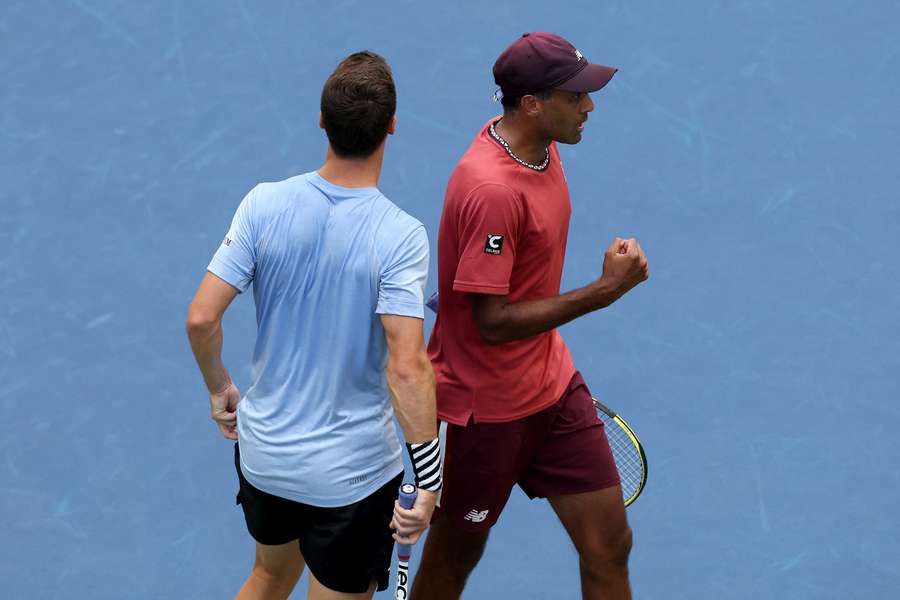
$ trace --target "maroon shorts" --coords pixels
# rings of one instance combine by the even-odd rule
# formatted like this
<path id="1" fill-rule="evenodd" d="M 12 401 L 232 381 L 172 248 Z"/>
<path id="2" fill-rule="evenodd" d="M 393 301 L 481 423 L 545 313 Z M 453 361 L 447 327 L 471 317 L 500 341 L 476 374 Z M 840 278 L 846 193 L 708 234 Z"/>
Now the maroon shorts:
<path id="1" fill-rule="evenodd" d="M 581 375 L 577 371 L 558 402 L 542 411 L 514 421 L 498 423 L 476 423 L 472 421 L 465 427 L 442 422 L 446 435 L 444 453 L 444 484 L 439 504 L 441 513 L 446 514 L 456 526 L 472 531 L 488 530 L 496 522 L 509 497 L 513 486 L 517 483 L 529 497 L 550 497 L 588 492 L 619 485 L 620 481 L 603 425 L 596 413 L 590 393 Z"/>

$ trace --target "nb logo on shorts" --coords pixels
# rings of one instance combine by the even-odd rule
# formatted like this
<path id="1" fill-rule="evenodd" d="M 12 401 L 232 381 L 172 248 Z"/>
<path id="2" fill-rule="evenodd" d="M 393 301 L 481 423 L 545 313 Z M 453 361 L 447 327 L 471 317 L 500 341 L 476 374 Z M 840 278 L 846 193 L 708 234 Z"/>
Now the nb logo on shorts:
<path id="1" fill-rule="evenodd" d="M 483 522 L 486 518 L 488 514 L 489 510 L 478 511 L 470 510 L 463 519 L 468 520 L 474 523 L 478 523 Z"/>

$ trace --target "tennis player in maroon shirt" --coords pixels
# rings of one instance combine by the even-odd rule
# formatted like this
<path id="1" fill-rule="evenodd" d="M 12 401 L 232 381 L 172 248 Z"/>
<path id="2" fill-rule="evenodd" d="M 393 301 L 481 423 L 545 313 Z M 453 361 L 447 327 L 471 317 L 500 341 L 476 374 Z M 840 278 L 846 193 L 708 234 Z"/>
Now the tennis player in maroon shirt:
<path id="1" fill-rule="evenodd" d="M 427 351 L 436 372 L 438 412 L 445 438 L 444 486 L 437 515 L 429 533 L 411 596 L 415 600 L 458 599 L 516 483 L 530 498 L 547 498 L 579 552 L 583 598 L 611 600 L 630 597 L 627 566 L 632 537 L 626 518 L 617 472 L 602 425 L 595 412 L 589 392 L 556 328 L 585 314 L 607 307 L 648 277 L 648 262 L 637 240 L 616 238 L 605 251 L 601 277 L 582 288 L 559 294 L 571 210 L 568 187 L 555 143 L 578 144 L 593 103 L 589 94 L 608 84 L 616 69 L 591 63 L 573 46 L 558 35 L 536 32 L 519 37 L 497 60 L 492 71 L 502 93 L 503 115 L 482 127 L 450 178 L 438 235 L 439 311 Z"/>

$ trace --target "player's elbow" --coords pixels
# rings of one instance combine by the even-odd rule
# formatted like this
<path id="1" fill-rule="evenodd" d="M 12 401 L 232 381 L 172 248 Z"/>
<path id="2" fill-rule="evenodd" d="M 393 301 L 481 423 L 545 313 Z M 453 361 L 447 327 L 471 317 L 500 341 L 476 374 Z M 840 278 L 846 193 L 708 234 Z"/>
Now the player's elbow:
<path id="1" fill-rule="evenodd" d="M 189 337 L 203 337 L 214 331 L 219 325 L 221 317 L 213 312 L 192 304 L 188 311 L 186 322 L 186 329 Z"/>
<path id="2" fill-rule="evenodd" d="M 411 384 L 428 382 L 433 380 L 434 376 L 431 364 L 424 352 L 417 352 L 402 358 L 396 358 L 392 357 L 388 362 L 387 371 L 387 376 L 390 381 L 400 384 Z"/>
<path id="3" fill-rule="evenodd" d="M 487 344 L 492 345 L 498 345 L 510 341 L 504 330 L 501 326 L 492 323 L 482 322 L 478 322 L 478 329 L 481 339 Z"/>
<path id="4" fill-rule="evenodd" d="M 510 341 L 507 315 L 505 311 L 505 305 L 501 303 L 499 299 L 492 297 L 478 297 L 477 301 L 473 302 L 473 316 L 479 335 L 484 342 L 490 345 L 497 345 Z"/>

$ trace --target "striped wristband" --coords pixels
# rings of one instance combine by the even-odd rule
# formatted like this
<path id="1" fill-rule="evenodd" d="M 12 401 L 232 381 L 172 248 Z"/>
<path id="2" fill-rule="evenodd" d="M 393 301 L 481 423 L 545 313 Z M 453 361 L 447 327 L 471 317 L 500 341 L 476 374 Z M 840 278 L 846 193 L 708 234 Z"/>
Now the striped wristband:
<path id="1" fill-rule="evenodd" d="M 411 444 L 407 443 L 406 446 L 410 456 L 416 486 L 421 489 L 436 492 L 442 487 L 442 464 L 439 438 L 435 439 L 429 442 Z"/>

